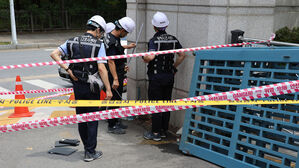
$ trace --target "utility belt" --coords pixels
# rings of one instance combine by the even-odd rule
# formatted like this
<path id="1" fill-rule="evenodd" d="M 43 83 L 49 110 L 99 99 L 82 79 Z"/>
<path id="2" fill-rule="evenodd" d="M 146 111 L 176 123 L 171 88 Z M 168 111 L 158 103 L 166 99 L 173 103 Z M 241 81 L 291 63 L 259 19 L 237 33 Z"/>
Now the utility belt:
<path id="1" fill-rule="evenodd" d="M 125 64 L 120 65 L 122 66 L 116 66 L 117 75 L 118 74 L 125 74 L 126 73 L 125 70 Z"/>
<path id="2" fill-rule="evenodd" d="M 97 71 L 94 73 L 93 73 L 89 71 L 84 69 L 84 67 L 82 68 L 76 67 L 74 68 L 70 68 L 72 71 L 75 77 L 79 79 L 78 80 L 84 83 L 88 83 L 90 84 L 90 88 L 92 92 L 97 93 L 98 91 L 98 93 L 103 89 L 104 85 L 99 75 L 98 71 Z"/>
<path id="3" fill-rule="evenodd" d="M 70 64 L 69 68 L 71 69 L 75 77 L 79 79 L 78 80 L 85 83 L 89 83 L 91 91 L 95 93 L 98 92 L 103 89 L 104 85 L 99 75 L 98 71 L 97 64 L 93 62 L 85 62 L 83 63 L 79 63 L 73 64 L 75 63 Z M 83 59 L 84 57 L 84 55 L 81 44 L 81 35 L 79 38 L 79 47 L 80 55 Z M 92 67 L 92 68 L 89 67 L 93 66 Z"/>
<path id="4" fill-rule="evenodd" d="M 80 81 L 85 82 L 89 81 L 88 80 L 88 76 L 91 75 L 92 75 L 98 72 L 97 69 L 88 69 L 89 66 L 88 63 L 78 63 L 74 64 L 70 64 L 69 68 L 71 69 L 75 77 L 76 76 Z M 77 65 L 79 64 L 85 64 L 83 65 Z"/>
<path id="5" fill-rule="evenodd" d="M 177 70 L 174 66 L 169 67 L 169 66 L 166 68 L 163 66 L 158 68 L 154 67 L 148 70 L 148 74 L 157 74 L 166 73 L 170 73 L 174 74 L 178 71 Z"/>

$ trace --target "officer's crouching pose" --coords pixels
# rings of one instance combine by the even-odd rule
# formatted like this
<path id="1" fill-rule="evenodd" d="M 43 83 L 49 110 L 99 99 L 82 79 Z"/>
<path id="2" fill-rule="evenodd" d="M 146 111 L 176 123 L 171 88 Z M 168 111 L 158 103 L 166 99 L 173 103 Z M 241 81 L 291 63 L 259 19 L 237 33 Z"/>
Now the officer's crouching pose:
<path id="1" fill-rule="evenodd" d="M 69 73 L 72 82 L 76 100 L 100 100 L 100 90 L 104 84 L 107 96 L 106 99 L 111 99 L 112 94 L 108 78 L 107 70 L 104 64 L 107 61 L 98 61 L 72 64 L 71 63 L 69 67 L 64 64 L 60 64 L 59 66 L 65 69 Z M 52 52 L 51 56 L 56 62 L 61 60 L 60 56 L 67 55 L 72 59 L 86 58 L 97 57 L 106 57 L 105 47 L 103 42 L 99 40 L 105 32 L 106 26 L 106 22 L 100 15 L 96 15 L 87 21 L 87 31 L 84 35 L 72 38 L 68 40 L 57 49 Z M 91 122 L 86 122 L 78 124 L 79 133 L 84 146 L 85 152 L 84 161 L 88 162 L 96 159 L 102 157 L 102 151 L 95 151 L 97 144 L 97 137 L 98 121 L 93 121 Z M 80 114 L 85 113 L 98 111 L 100 107 L 76 107 L 76 114 Z"/>
<path id="2" fill-rule="evenodd" d="M 170 100 L 171 98 L 174 81 L 174 76 L 177 70 L 176 68 L 181 64 L 185 57 L 185 53 L 178 53 L 178 57 L 174 63 L 174 58 L 175 54 L 167 54 L 144 56 L 144 62 L 148 63 L 148 70 L 147 72 L 149 80 L 148 95 L 149 100 Z M 163 12 L 158 12 L 153 16 L 152 23 L 156 32 L 154 36 L 149 42 L 148 47 L 149 51 L 157 51 L 177 49 L 183 48 L 177 38 L 173 36 L 166 33 L 166 29 L 169 23 L 167 16 Z M 170 112 L 165 112 L 163 113 L 152 114 L 152 131 L 144 133 L 144 138 L 151 140 L 159 141 L 163 138 L 165 138 L 168 130 L 168 126 L 170 117 Z"/>

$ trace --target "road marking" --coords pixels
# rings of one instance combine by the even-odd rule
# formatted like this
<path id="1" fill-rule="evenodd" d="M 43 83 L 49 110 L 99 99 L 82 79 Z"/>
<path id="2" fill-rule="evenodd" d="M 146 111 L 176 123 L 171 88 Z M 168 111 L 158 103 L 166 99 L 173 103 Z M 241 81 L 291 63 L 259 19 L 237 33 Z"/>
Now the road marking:
<path id="1" fill-rule="evenodd" d="M 48 89 L 59 88 L 60 86 L 46 81 L 37 79 L 35 80 L 29 80 L 23 81 L 32 85 L 33 85 L 46 89 Z"/>
<path id="2" fill-rule="evenodd" d="M 44 51 L 53 51 L 58 48 L 47 48 L 49 49 L 44 49 Z"/>
<path id="3" fill-rule="evenodd" d="M 70 109 L 69 110 L 63 109 L 65 110 L 60 111 L 62 110 L 56 110 L 56 109 L 55 107 L 55 112 L 54 110 L 50 117 L 51 118 L 60 117 L 67 116 L 76 115 L 75 109 L 69 108 L 70 107 L 66 107 Z"/>
<path id="4" fill-rule="evenodd" d="M 21 79 L 24 80 L 40 79 L 47 78 L 52 78 L 56 77 L 57 78 L 59 77 L 58 73 L 56 74 L 48 74 L 42 75 L 32 76 L 28 76 L 22 77 L 21 75 Z M 15 81 L 17 79 L 15 78 L 5 78 L 1 79 L 0 83 Z"/>
<path id="5" fill-rule="evenodd" d="M 0 111 L 0 125 L 14 124 L 17 123 L 32 121 L 38 120 L 51 118 L 54 117 L 69 115 L 71 115 L 75 114 L 75 110 L 71 108 L 67 107 L 57 107 L 53 108 L 49 107 L 37 107 L 39 108 L 33 107 L 29 107 L 29 111 L 32 112 L 34 112 L 34 114 L 32 117 L 14 118 L 8 118 L 10 115 L 14 113 L 14 109 Z M 57 111 L 61 114 L 59 114 L 55 111 Z M 54 115 L 52 114 L 53 112 L 54 114 Z"/>
<path id="6" fill-rule="evenodd" d="M 15 98 L 14 95 L 0 95 L 0 99 L 14 99 Z M 2 87 L 0 87 L 0 92 L 8 92 L 11 91 Z"/>
<path id="7" fill-rule="evenodd" d="M 63 113 L 64 113 L 65 110 L 67 113 L 70 112 L 71 108 L 67 107 L 53 107 L 55 108 L 47 107 L 39 107 L 37 108 L 33 108 L 35 109 L 31 112 L 35 112 L 33 116 L 31 117 L 25 117 L 19 120 L 19 123 L 24 122 L 39 120 L 43 119 L 47 119 L 51 117 L 53 112 L 54 110 L 54 112 L 58 110 L 59 111 Z M 74 110 L 70 113 L 75 114 L 75 111 Z"/>
<path id="8" fill-rule="evenodd" d="M 14 113 L 14 109 L 9 109 L 11 110 L 0 111 L 1 115 L 0 116 L 0 125 L 4 125 L 13 124 L 17 123 L 20 119 L 21 118 L 7 118 Z M 32 108 L 30 106 L 29 110 L 30 112 Z"/>

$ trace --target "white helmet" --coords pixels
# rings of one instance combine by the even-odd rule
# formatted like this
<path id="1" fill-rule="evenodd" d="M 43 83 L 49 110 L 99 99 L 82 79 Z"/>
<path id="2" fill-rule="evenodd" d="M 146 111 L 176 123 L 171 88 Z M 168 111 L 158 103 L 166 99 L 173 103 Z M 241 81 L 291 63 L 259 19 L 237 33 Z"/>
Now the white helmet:
<path id="1" fill-rule="evenodd" d="M 152 25 L 159 28 L 165 27 L 169 25 L 169 21 L 167 17 L 164 13 L 160 12 L 156 12 L 153 17 L 152 20 Z"/>
<path id="2" fill-rule="evenodd" d="M 100 15 L 96 15 L 92 17 L 88 20 L 87 25 L 91 25 L 97 28 L 101 28 L 100 27 L 106 32 L 106 22 L 103 17 L 100 16 Z"/>
<path id="3" fill-rule="evenodd" d="M 135 23 L 131 18 L 127 17 L 124 17 L 122 18 L 115 23 L 119 22 L 117 23 L 119 23 L 121 27 L 119 27 L 125 29 L 128 33 L 132 33 L 134 31 L 135 27 Z"/>
<path id="4" fill-rule="evenodd" d="M 108 33 L 112 32 L 115 28 L 115 24 L 111 22 L 110 22 L 106 24 L 106 33 Z"/>

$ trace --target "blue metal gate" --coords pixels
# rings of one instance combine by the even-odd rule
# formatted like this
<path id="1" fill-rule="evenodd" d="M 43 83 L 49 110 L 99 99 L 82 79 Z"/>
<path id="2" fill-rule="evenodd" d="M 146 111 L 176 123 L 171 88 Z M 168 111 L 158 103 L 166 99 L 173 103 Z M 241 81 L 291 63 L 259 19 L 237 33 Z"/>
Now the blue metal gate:
<path id="1" fill-rule="evenodd" d="M 247 167 L 283 168 L 290 167 L 299 168 L 299 105 L 291 104 L 293 105 L 262 105 L 222 106 L 206 106 L 201 108 L 186 110 L 183 132 L 180 145 L 180 149 L 184 152 L 204 159 L 224 167 L 231 168 Z M 279 48 L 231 48 L 197 52 L 190 89 L 189 97 L 216 93 L 283 82 L 298 79 L 299 71 L 299 48 L 295 47 L 281 47 Z M 285 95 L 273 96 L 266 99 L 298 99 L 299 93 Z"/>

